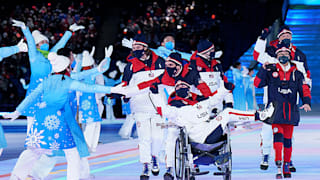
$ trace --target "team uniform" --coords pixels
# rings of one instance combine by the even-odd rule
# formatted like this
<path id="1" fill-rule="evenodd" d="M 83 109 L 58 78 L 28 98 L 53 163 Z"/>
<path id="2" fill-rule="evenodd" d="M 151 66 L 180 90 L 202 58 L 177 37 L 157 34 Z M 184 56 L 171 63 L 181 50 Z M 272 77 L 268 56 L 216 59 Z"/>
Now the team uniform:
<path id="1" fill-rule="evenodd" d="M 212 92 L 216 91 L 224 82 L 228 82 L 227 78 L 224 74 L 222 68 L 222 67 L 219 61 L 214 59 L 209 61 L 206 60 L 197 55 L 197 50 L 192 56 L 190 60 L 190 66 L 198 71 L 201 79 L 202 80 L 208 85 L 211 91 Z M 224 98 L 227 107 L 233 107 L 233 97 L 232 93 L 228 93 Z M 217 104 L 217 108 L 218 108 L 220 112 L 223 108 L 223 104 L 222 102 L 219 104 Z M 194 90 L 193 91 L 198 94 L 199 94 L 199 92 Z"/>
<path id="2" fill-rule="evenodd" d="M 267 41 L 263 38 L 260 37 L 256 42 L 253 55 L 254 59 L 263 64 L 267 62 L 270 63 L 278 63 L 279 61 L 275 58 L 276 54 L 275 48 L 279 48 L 280 44 L 278 40 L 275 40 L 271 42 L 271 46 L 270 47 L 266 47 L 266 43 Z M 271 126 L 267 124 L 263 124 L 261 134 L 261 145 L 262 149 L 263 159 L 261 166 L 262 169 L 267 169 L 268 167 L 268 159 L 271 152 L 272 142 L 272 136 L 273 138 L 272 132 L 272 128 Z M 303 73 L 305 79 L 310 86 L 311 87 L 310 71 L 308 69 L 307 62 L 306 64 L 306 59 L 303 53 L 295 53 L 296 47 L 294 46 L 289 46 L 290 52 L 291 62 L 295 63 L 298 70 Z M 268 100 L 268 95 L 269 97 L 267 86 L 265 86 L 264 89 L 264 96 L 263 100 L 264 104 L 267 104 Z M 291 164 L 290 169 L 295 173 L 295 169 L 291 162 Z M 279 34 L 284 32 L 282 31 L 284 31 L 288 33 L 291 33 L 291 31 L 285 31 L 285 29 L 281 30 Z"/>
<path id="3" fill-rule="evenodd" d="M 311 100 L 311 96 L 309 86 L 306 84 L 304 76 L 297 68 L 295 64 L 291 62 L 286 69 L 279 63 L 275 64 L 268 70 L 261 68 L 258 73 L 254 81 L 255 86 L 259 88 L 266 86 L 268 86 L 268 103 L 272 102 L 275 108 L 275 111 L 271 118 L 270 124 L 272 124 L 274 143 L 273 145 L 275 150 L 275 160 L 278 167 L 281 166 L 282 156 L 282 149 L 284 156 L 284 165 L 283 172 L 285 176 L 289 177 L 290 175 L 289 167 L 291 159 L 292 147 L 292 135 L 294 126 L 298 125 L 300 120 L 299 109 L 296 103 L 297 99 L 298 92 L 301 98 L 302 98 L 303 104 L 310 104 Z"/>
<path id="4" fill-rule="evenodd" d="M 144 168 L 143 173 L 141 176 L 145 176 L 149 177 L 149 166 L 152 162 L 156 163 L 158 155 L 160 151 L 163 138 L 163 131 L 160 127 L 156 126 L 156 123 L 164 122 L 164 119 L 157 114 L 149 98 L 148 94 L 140 94 L 130 98 L 130 107 L 132 115 L 136 122 L 138 136 L 139 142 L 139 146 L 140 162 L 144 164 Z M 140 83 L 146 80 L 150 80 L 158 76 L 163 73 L 165 66 L 164 59 L 163 59 L 150 50 L 145 60 L 141 60 L 135 56 L 129 55 L 127 59 L 128 63 L 125 68 L 122 81 L 125 85 L 130 86 L 135 86 Z M 139 41 L 142 35 L 136 37 L 134 43 L 147 47 L 144 39 Z M 155 173 L 159 173 L 159 168 L 158 164 L 153 164 L 153 169 Z"/>

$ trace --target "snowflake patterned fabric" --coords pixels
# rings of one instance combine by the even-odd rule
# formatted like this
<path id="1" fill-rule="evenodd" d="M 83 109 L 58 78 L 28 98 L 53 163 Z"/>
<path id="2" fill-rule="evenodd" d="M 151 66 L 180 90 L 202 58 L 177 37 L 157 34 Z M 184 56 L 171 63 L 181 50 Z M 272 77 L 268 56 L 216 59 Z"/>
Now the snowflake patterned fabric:
<path id="1" fill-rule="evenodd" d="M 98 108 L 97 101 L 96 103 L 95 93 L 81 93 L 80 99 L 79 116 L 79 121 L 82 123 L 88 123 L 97 122 L 101 122 L 102 120 L 99 113 Z M 89 76 L 82 81 L 89 84 L 95 84 L 95 75 L 91 75 L 93 76 Z"/>
<path id="2" fill-rule="evenodd" d="M 63 110 L 58 110 L 54 107 L 50 107 L 45 109 L 40 109 L 36 114 L 35 119 L 38 120 L 34 122 L 33 126 L 27 136 L 26 141 L 26 146 L 29 147 L 49 149 L 56 150 L 63 149 L 67 149 L 75 147 L 75 143 L 73 137 L 69 128 L 66 123 L 66 118 L 62 115 L 64 114 Z"/>
<path id="3" fill-rule="evenodd" d="M 62 75 L 52 75 L 46 79 L 29 95 L 23 100 L 16 110 L 22 112 L 30 106 L 37 102 L 38 98 L 43 95 L 42 101 L 46 103 L 40 103 L 46 105 L 45 108 L 38 108 L 35 114 L 35 120 L 27 136 L 26 141 L 26 146 L 29 147 L 49 149 L 57 150 L 66 149 L 72 148 L 76 146 L 70 128 L 67 123 L 67 119 L 68 121 L 72 115 L 70 106 L 68 106 L 68 114 L 65 110 L 67 105 L 69 105 L 69 92 L 77 90 L 87 92 L 93 92 L 110 93 L 110 87 L 94 85 L 90 85 L 79 82 L 71 79 L 67 76 L 65 76 L 65 80 L 62 80 Z"/>

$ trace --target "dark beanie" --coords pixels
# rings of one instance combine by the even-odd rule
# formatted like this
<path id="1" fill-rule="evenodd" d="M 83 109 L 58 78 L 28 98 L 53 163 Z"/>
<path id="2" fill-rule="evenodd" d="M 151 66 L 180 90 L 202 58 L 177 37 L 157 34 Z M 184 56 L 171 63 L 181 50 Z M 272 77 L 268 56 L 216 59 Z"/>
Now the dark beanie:
<path id="1" fill-rule="evenodd" d="M 283 34 L 287 33 L 292 34 L 291 30 L 290 30 L 289 26 L 285 25 L 284 25 L 280 27 L 279 32 L 277 36 L 278 38 Z"/>
<path id="2" fill-rule="evenodd" d="M 137 34 L 133 39 L 133 41 L 134 39 L 133 44 L 137 44 L 142 45 L 148 47 L 148 44 L 144 35 L 142 34 Z"/>
<path id="3" fill-rule="evenodd" d="M 170 54 L 167 59 L 170 61 L 171 61 L 181 66 L 183 66 L 183 60 L 180 53 L 174 52 Z"/>
<path id="4" fill-rule="evenodd" d="M 207 40 L 203 39 L 201 40 L 200 40 L 197 46 L 197 49 L 198 53 L 204 53 L 210 49 L 214 47 L 214 44 L 211 42 Z"/>

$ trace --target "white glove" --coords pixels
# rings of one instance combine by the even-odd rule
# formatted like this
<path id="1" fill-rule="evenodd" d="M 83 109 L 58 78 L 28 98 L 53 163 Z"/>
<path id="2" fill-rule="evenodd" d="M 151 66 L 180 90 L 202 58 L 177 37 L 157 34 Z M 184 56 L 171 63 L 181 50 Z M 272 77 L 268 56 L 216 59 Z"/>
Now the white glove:
<path id="1" fill-rule="evenodd" d="M 21 78 L 20 81 L 24 89 L 28 89 L 29 85 L 26 84 L 25 79 Z"/>
<path id="2" fill-rule="evenodd" d="M 104 72 L 108 70 L 109 68 L 111 59 L 110 58 L 106 58 L 100 62 L 97 68 L 99 72 Z"/>
<path id="3" fill-rule="evenodd" d="M 132 38 L 129 40 L 125 38 L 122 40 L 122 46 L 126 47 L 130 49 L 132 49 L 133 39 Z"/>
<path id="4" fill-rule="evenodd" d="M 224 51 L 219 50 L 221 51 L 216 51 L 215 54 L 215 58 L 220 58 L 222 56 L 223 52 Z"/>
<path id="5" fill-rule="evenodd" d="M 28 48 L 26 43 L 22 41 L 24 41 L 24 39 L 21 39 L 17 45 L 19 49 L 19 52 L 28 52 Z"/>
<path id="6" fill-rule="evenodd" d="M 116 75 L 117 75 L 117 71 L 116 70 L 112 70 L 114 71 L 111 71 L 108 75 L 110 78 L 115 79 Z"/>
<path id="7" fill-rule="evenodd" d="M 113 46 L 111 45 L 107 48 L 106 46 L 105 49 L 105 58 L 110 58 L 113 51 Z"/>
<path id="8" fill-rule="evenodd" d="M 90 51 L 90 56 L 93 57 L 95 52 L 95 46 L 93 46 L 91 52 Z"/>
<path id="9" fill-rule="evenodd" d="M 18 27 L 20 27 L 22 29 L 26 29 L 25 23 L 21 21 L 15 20 L 14 19 L 12 20 L 13 24 L 11 25 Z"/>
<path id="10" fill-rule="evenodd" d="M 78 25 L 76 23 L 72 24 L 69 28 L 69 30 L 73 32 L 77 31 L 81 29 L 85 29 L 85 27 L 81 25 Z"/>
<path id="11" fill-rule="evenodd" d="M 4 117 L 2 118 L 9 119 L 11 120 L 9 121 L 13 121 L 18 118 L 21 114 L 20 112 L 16 111 L 15 111 L 11 113 L 6 113 L 2 115 Z"/>
<path id="12" fill-rule="evenodd" d="M 111 93 L 121 94 L 126 95 L 127 93 L 127 87 L 123 85 L 126 83 L 122 82 L 124 83 L 120 83 L 119 85 L 112 87 L 111 88 Z"/>
<path id="13" fill-rule="evenodd" d="M 119 69 L 121 73 L 123 73 L 125 68 L 127 64 L 120 61 L 117 61 L 116 64 Z"/>

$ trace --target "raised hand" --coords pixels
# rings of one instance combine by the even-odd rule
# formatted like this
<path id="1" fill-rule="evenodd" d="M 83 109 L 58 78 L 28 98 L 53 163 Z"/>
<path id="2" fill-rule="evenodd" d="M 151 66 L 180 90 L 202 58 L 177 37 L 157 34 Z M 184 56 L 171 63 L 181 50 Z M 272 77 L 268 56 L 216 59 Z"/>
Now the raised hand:
<path id="1" fill-rule="evenodd" d="M 132 47 L 133 39 L 131 38 L 130 40 L 125 38 L 122 40 L 122 46 L 126 47 L 130 49 L 132 49 Z"/>
<path id="2" fill-rule="evenodd" d="M 107 48 L 106 46 L 105 49 L 105 58 L 110 58 L 112 54 L 113 50 L 113 46 L 111 45 Z"/>
<path id="3" fill-rule="evenodd" d="M 81 25 L 78 25 L 76 23 L 72 24 L 69 28 L 69 30 L 73 32 L 77 31 L 81 29 L 85 29 L 85 27 Z"/>
<path id="4" fill-rule="evenodd" d="M 14 19 L 12 20 L 13 24 L 11 25 L 18 27 L 20 27 L 22 29 L 26 29 L 25 23 L 21 21 L 15 20 Z"/>
<path id="5" fill-rule="evenodd" d="M 19 52 L 28 52 L 28 48 L 26 42 L 25 44 L 24 39 L 21 39 L 17 45 L 19 49 Z"/>
<path id="6" fill-rule="evenodd" d="M 11 113 L 6 113 L 2 115 L 4 117 L 2 118 L 9 119 L 11 120 L 9 121 L 13 121 L 17 119 L 21 114 L 20 112 L 16 111 L 15 111 Z"/>

